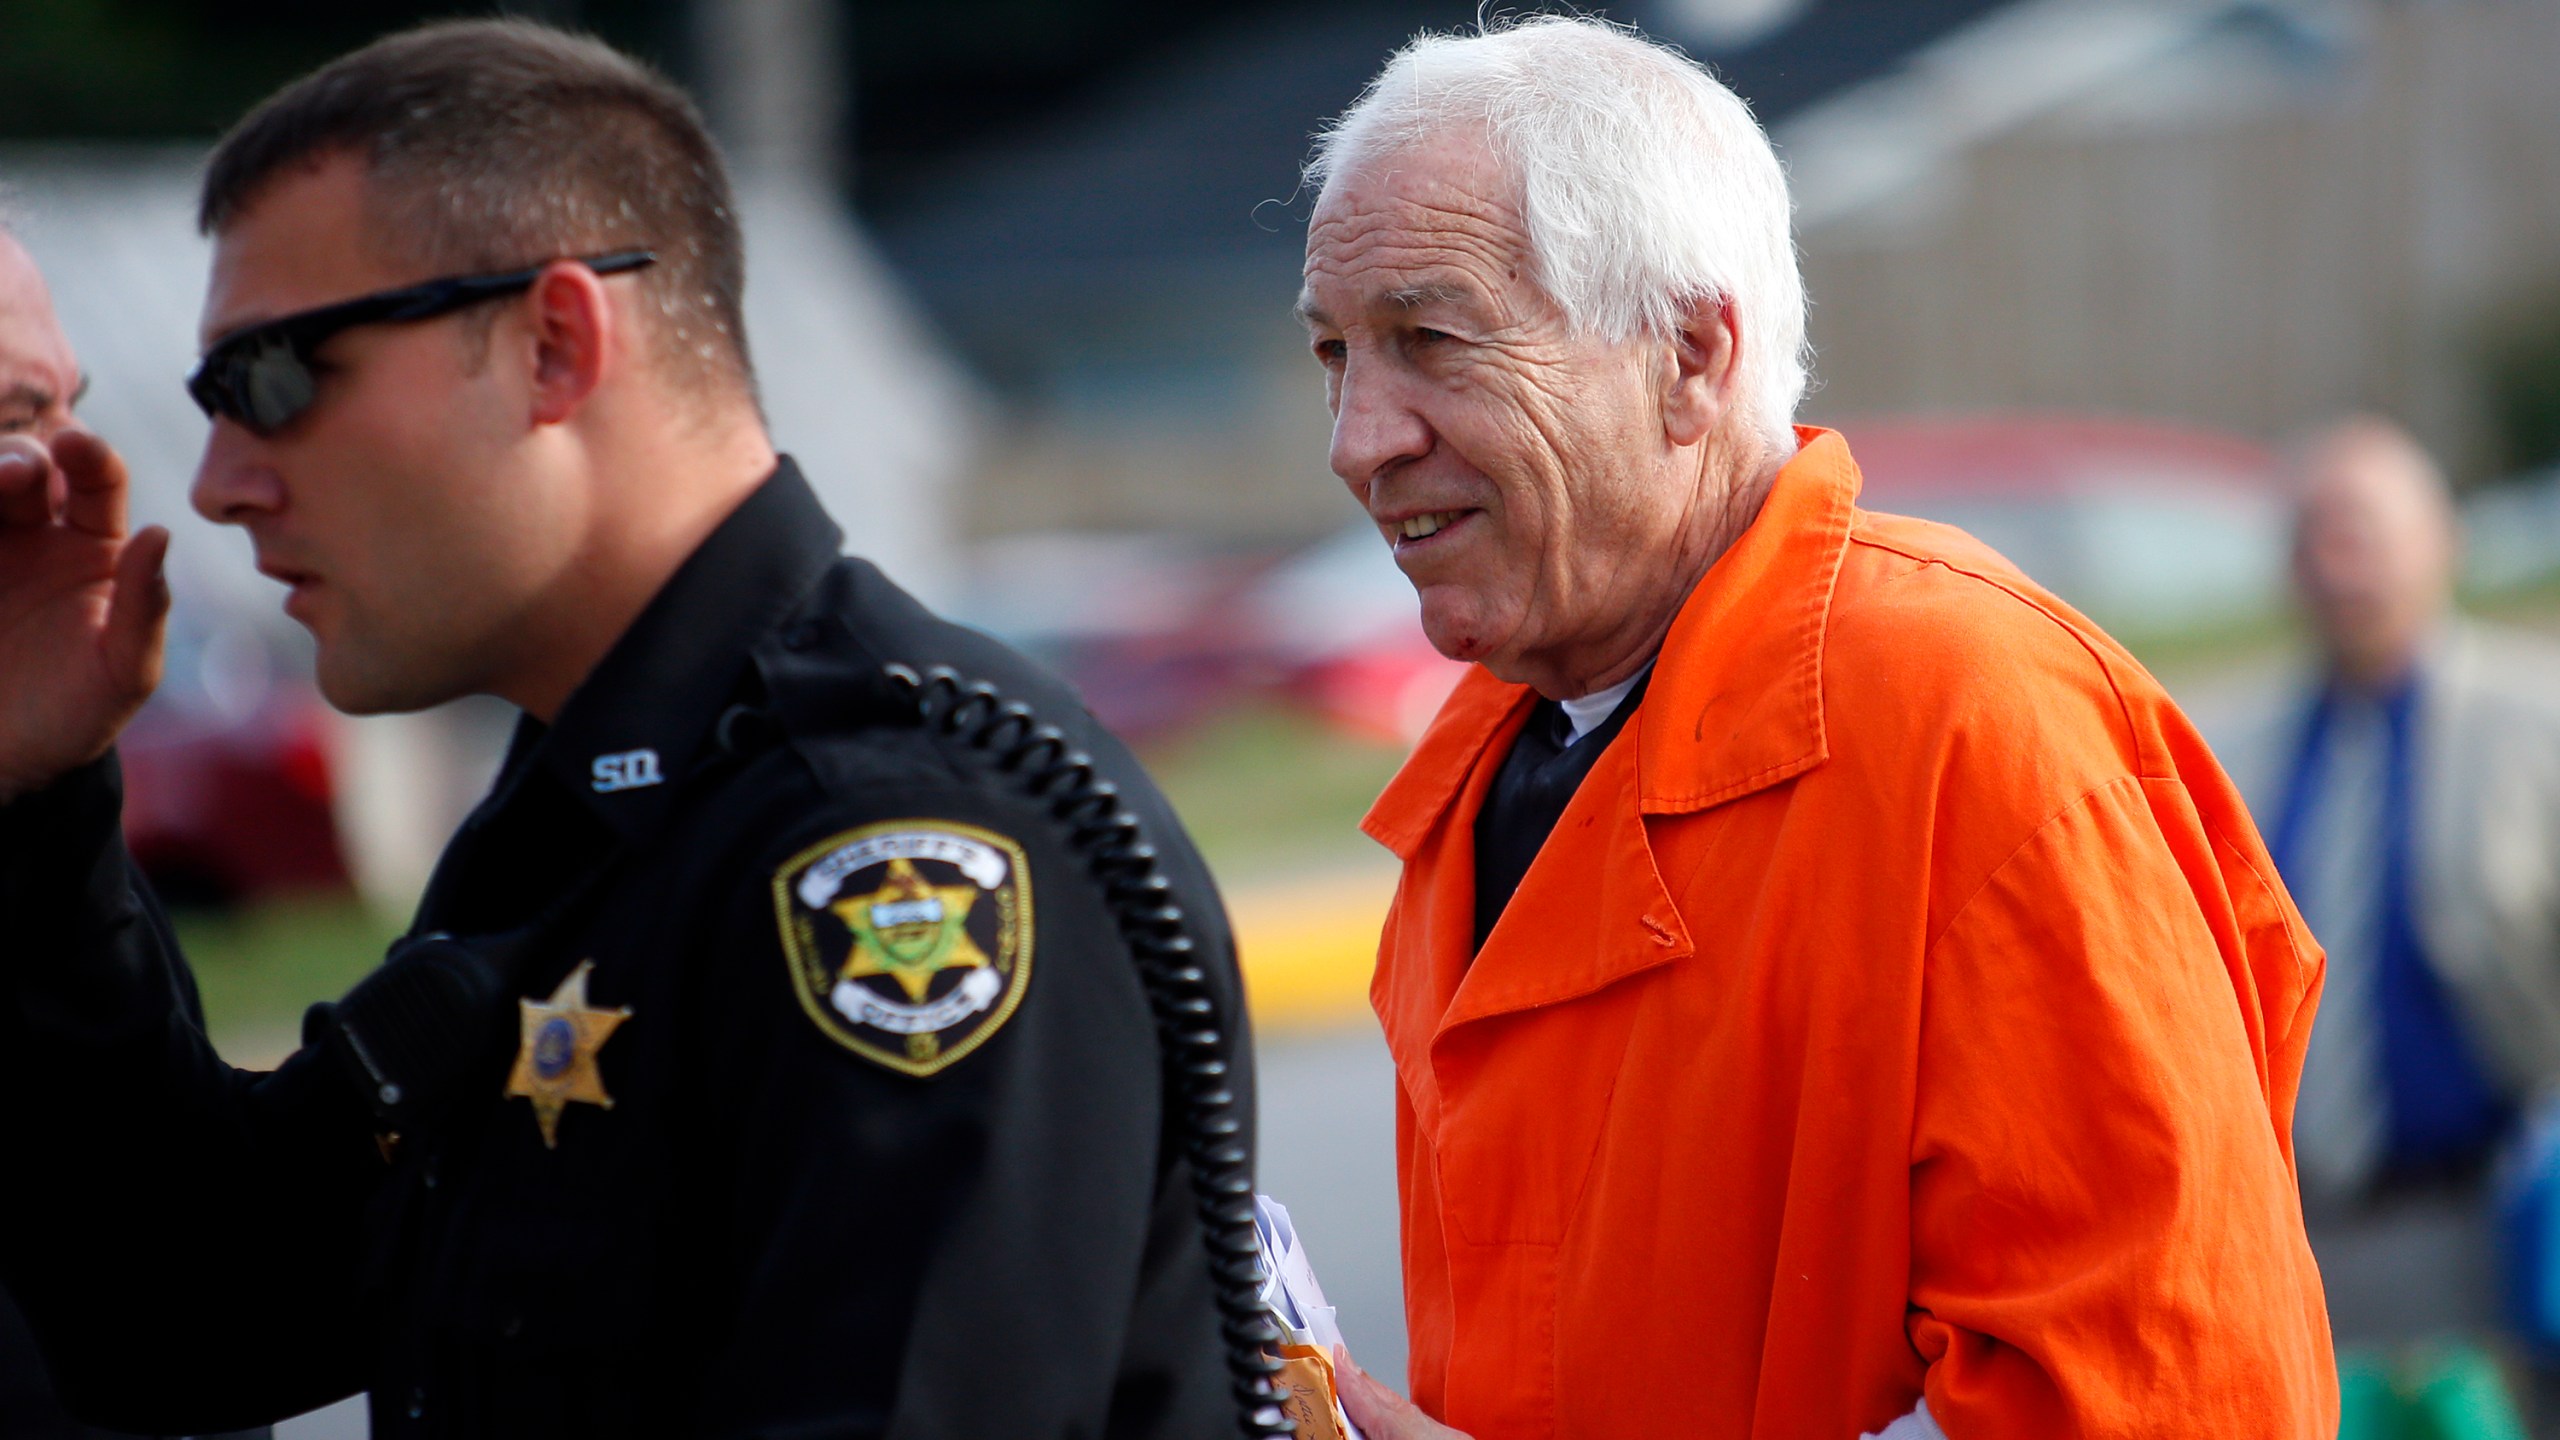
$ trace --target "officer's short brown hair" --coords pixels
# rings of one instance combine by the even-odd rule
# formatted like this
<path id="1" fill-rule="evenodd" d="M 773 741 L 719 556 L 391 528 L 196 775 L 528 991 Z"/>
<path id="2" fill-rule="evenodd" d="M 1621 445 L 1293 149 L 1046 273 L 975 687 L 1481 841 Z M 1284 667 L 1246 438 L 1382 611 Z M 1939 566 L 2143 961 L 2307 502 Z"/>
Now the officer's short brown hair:
<path id="1" fill-rule="evenodd" d="M 518 19 L 437 22 L 386 37 L 302 77 L 257 106 L 220 141 L 209 162 L 199 201 L 199 229 L 216 236 L 284 172 L 339 150 L 357 154 L 368 168 L 372 229 L 393 252 L 442 274 L 507 270 L 565 256 L 646 247 L 658 258 L 638 279 L 657 309 L 660 357 L 672 374 L 753 387 L 742 317 L 743 246 L 725 166 L 696 106 L 678 86 L 649 66 L 595 39 Z"/>

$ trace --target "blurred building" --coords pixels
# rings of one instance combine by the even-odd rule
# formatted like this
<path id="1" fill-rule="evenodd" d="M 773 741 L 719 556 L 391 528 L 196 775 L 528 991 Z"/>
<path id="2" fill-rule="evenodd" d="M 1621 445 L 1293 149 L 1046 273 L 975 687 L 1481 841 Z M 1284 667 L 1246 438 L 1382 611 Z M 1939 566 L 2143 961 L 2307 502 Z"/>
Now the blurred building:
<path id="1" fill-rule="evenodd" d="M 2560 86 L 2560 9 L 2537 0 L 1643 0 L 1609 10 L 1693 51 L 1729 80 L 1773 131 L 1797 181 L 1820 380 L 1806 416 L 1836 421 L 1884 412 L 2049 408 L 2156 416 L 2267 439 L 2350 405 L 2389 408 L 2475 477 L 2499 466 L 2481 358 L 2491 332 L 2560 285 Z M 1288 313 L 1309 199 L 1296 188 L 1308 137 L 1414 29 L 1471 23 L 1473 3 L 1242 5 L 1118 67 L 868 200 L 886 251 L 1005 405 L 1006 427 L 970 486 L 962 524 L 973 536 L 1043 529 L 1182 530 L 1233 539 L 1304 540 L 1344 518 L 1347 506 L 1325 471 L 1318 380 Z"/>
<path id="2" fill-rule="evenodd" d="M 1474 0 L 1320 0 L 1288 5 L 1242 5 L 1066 92 L 1047 110 L 956 150 L 869 202 L 885 251 L 1005 405 L 1006 426 L 969 490 L 963 524 L 972 536 L 1050 529 L 1177 531 L 1264 542 L 1312 539 L 1348 519 L 1352 509 L 1325 467 L 1326 427 L 1319 376 L 1292 315 L 1310 197 L 1299 193 L 1298 174 L 1313 128 L 1348 104 L 1389 53 L 1418 30 L 1472 24 Z M 1994 6 L 1987 0 L 1649 0 L 1609 11 L 1695 47 L 1776 120 L 1894 67 Z"/>
<path id="3" fill-rule="evenodd" d="M 2401 415 L 2462 474 L 2494 475 L 2504 460 L 2486 403 L 2490 341 L 2560 291 L 2560 8 L 2538 0 L 2021 0 L 1924 47 L 1891 72 L 1786 121 L 1777 132 L 1795 179 L 1822 385 L 1808 409 L 1818 419 L 1890 410 L 2052 405 L 2174 416 L 2270 438 L 2357 406 Z"/>

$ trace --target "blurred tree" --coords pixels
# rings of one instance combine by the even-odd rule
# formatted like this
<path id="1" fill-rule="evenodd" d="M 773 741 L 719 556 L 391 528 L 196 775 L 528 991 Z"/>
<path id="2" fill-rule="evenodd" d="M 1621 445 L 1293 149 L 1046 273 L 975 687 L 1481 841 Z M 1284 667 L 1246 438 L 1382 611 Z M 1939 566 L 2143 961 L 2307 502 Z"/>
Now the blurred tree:
<path id="1" fill-rule="evenodd" d="M 1284 0 L 1234 0 L 1216 7 L 1176 0 L 947 0 L 928 6 L 889 0 L 852 0 L 852 47 L 858 79 L 854 117 L 854 179 L 867 205 L 894 197 L 956 151 L 1016 129 L 1099 82 L 1151 61 L 1203 29 L 1281 5 Z"/>
<path id="2" fill-rule="evenodd" d="M 438 16 L 517 12 L 587 28 L 656 62 L 690 85 L 702 82 L 695 9 L 715 0 L 143 0 L 5 0 L 0 10 L 0 140 L 207 138 L 220 132 L 251 104 L 290 78 L 387 31 Z M 865 185 L 891 189 L 974 142 L 1022 125 L 1092 83 L 1152 57 L 1222 16 L 1273 7 L 1283 0 L 1238 0 L 1226 7 L 1202 7 L 1175 0 L 948 0 L 924 6 L 898 0 L 841 0 L 851 20 L 849 168 Z"/>
<path id="3" fill-rule="evenodd" d="M 2507 310 L 2493 326 L 2484 350 L 2483 395 L 2498 444 L 2498 472 L 2508 474 L 2560 464 L 2560 286 L 2555 286 Z"/>
<path id="4" fill-rule="evenodd" d="M 684 33 L 682 0 L 553 0 L 499 5 L 409 0 L 7 0 L 0 23 L 0 139 L 205 138 L 219 133 L 255 101 L 298 74 L 387 31 L 431 17 L 512 12 L 579 24 L 683 72 Z"/>

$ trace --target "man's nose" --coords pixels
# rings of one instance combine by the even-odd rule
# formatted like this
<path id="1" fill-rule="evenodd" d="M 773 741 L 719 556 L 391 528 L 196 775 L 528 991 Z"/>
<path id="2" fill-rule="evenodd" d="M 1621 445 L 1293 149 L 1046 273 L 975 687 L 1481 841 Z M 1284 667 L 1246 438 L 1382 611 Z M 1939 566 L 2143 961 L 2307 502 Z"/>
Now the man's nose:
<path id="1" fill-rule="evenodd" d="M 216 421 L 211 430 L 189 493 L 192 507 L 207 520 L 224 524 L 245 524 L 260 515 L 281 510 L 284 498 L 283 480 L 266 460 L 255 438 L 234 424 Z"/>
<path id="2" fill-rule="evenodd" d="M 1393 464 L 1426 455 L 1433 443 L 1432 430 L 1386 367 L 1362 361 L 1356 354 L 1346 362 L 1341 373 L 1329 459 L 1333 471 L 1357 492 Z"/>

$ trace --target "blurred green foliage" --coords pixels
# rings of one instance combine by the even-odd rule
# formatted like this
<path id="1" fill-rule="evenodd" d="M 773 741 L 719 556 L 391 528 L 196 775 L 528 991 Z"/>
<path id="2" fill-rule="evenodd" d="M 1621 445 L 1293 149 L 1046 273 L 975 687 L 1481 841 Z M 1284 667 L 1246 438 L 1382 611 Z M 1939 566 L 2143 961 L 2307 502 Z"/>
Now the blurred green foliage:
<path id="1" fill-rule="evenodd" d="M 2560 464 L 2560 286 L 2514 304 L 2491 326 L 2482 351 L 2481 396 L 2492 427 L 2498 473 L 2510 474 Z"/>
<path id="2" fill-rule="evenodd" d="M 512 12 L 578 24 L 663 63 L 682 58 L 682 9 L 677 0 L 573 0 L 502 5 L 402 0 L 9 0 L 0 9 L 0 135 L 13 139 L 211 138 L 226 128 L 257 100 L 292 78 L 383 33 L 432 17 Z"/>

